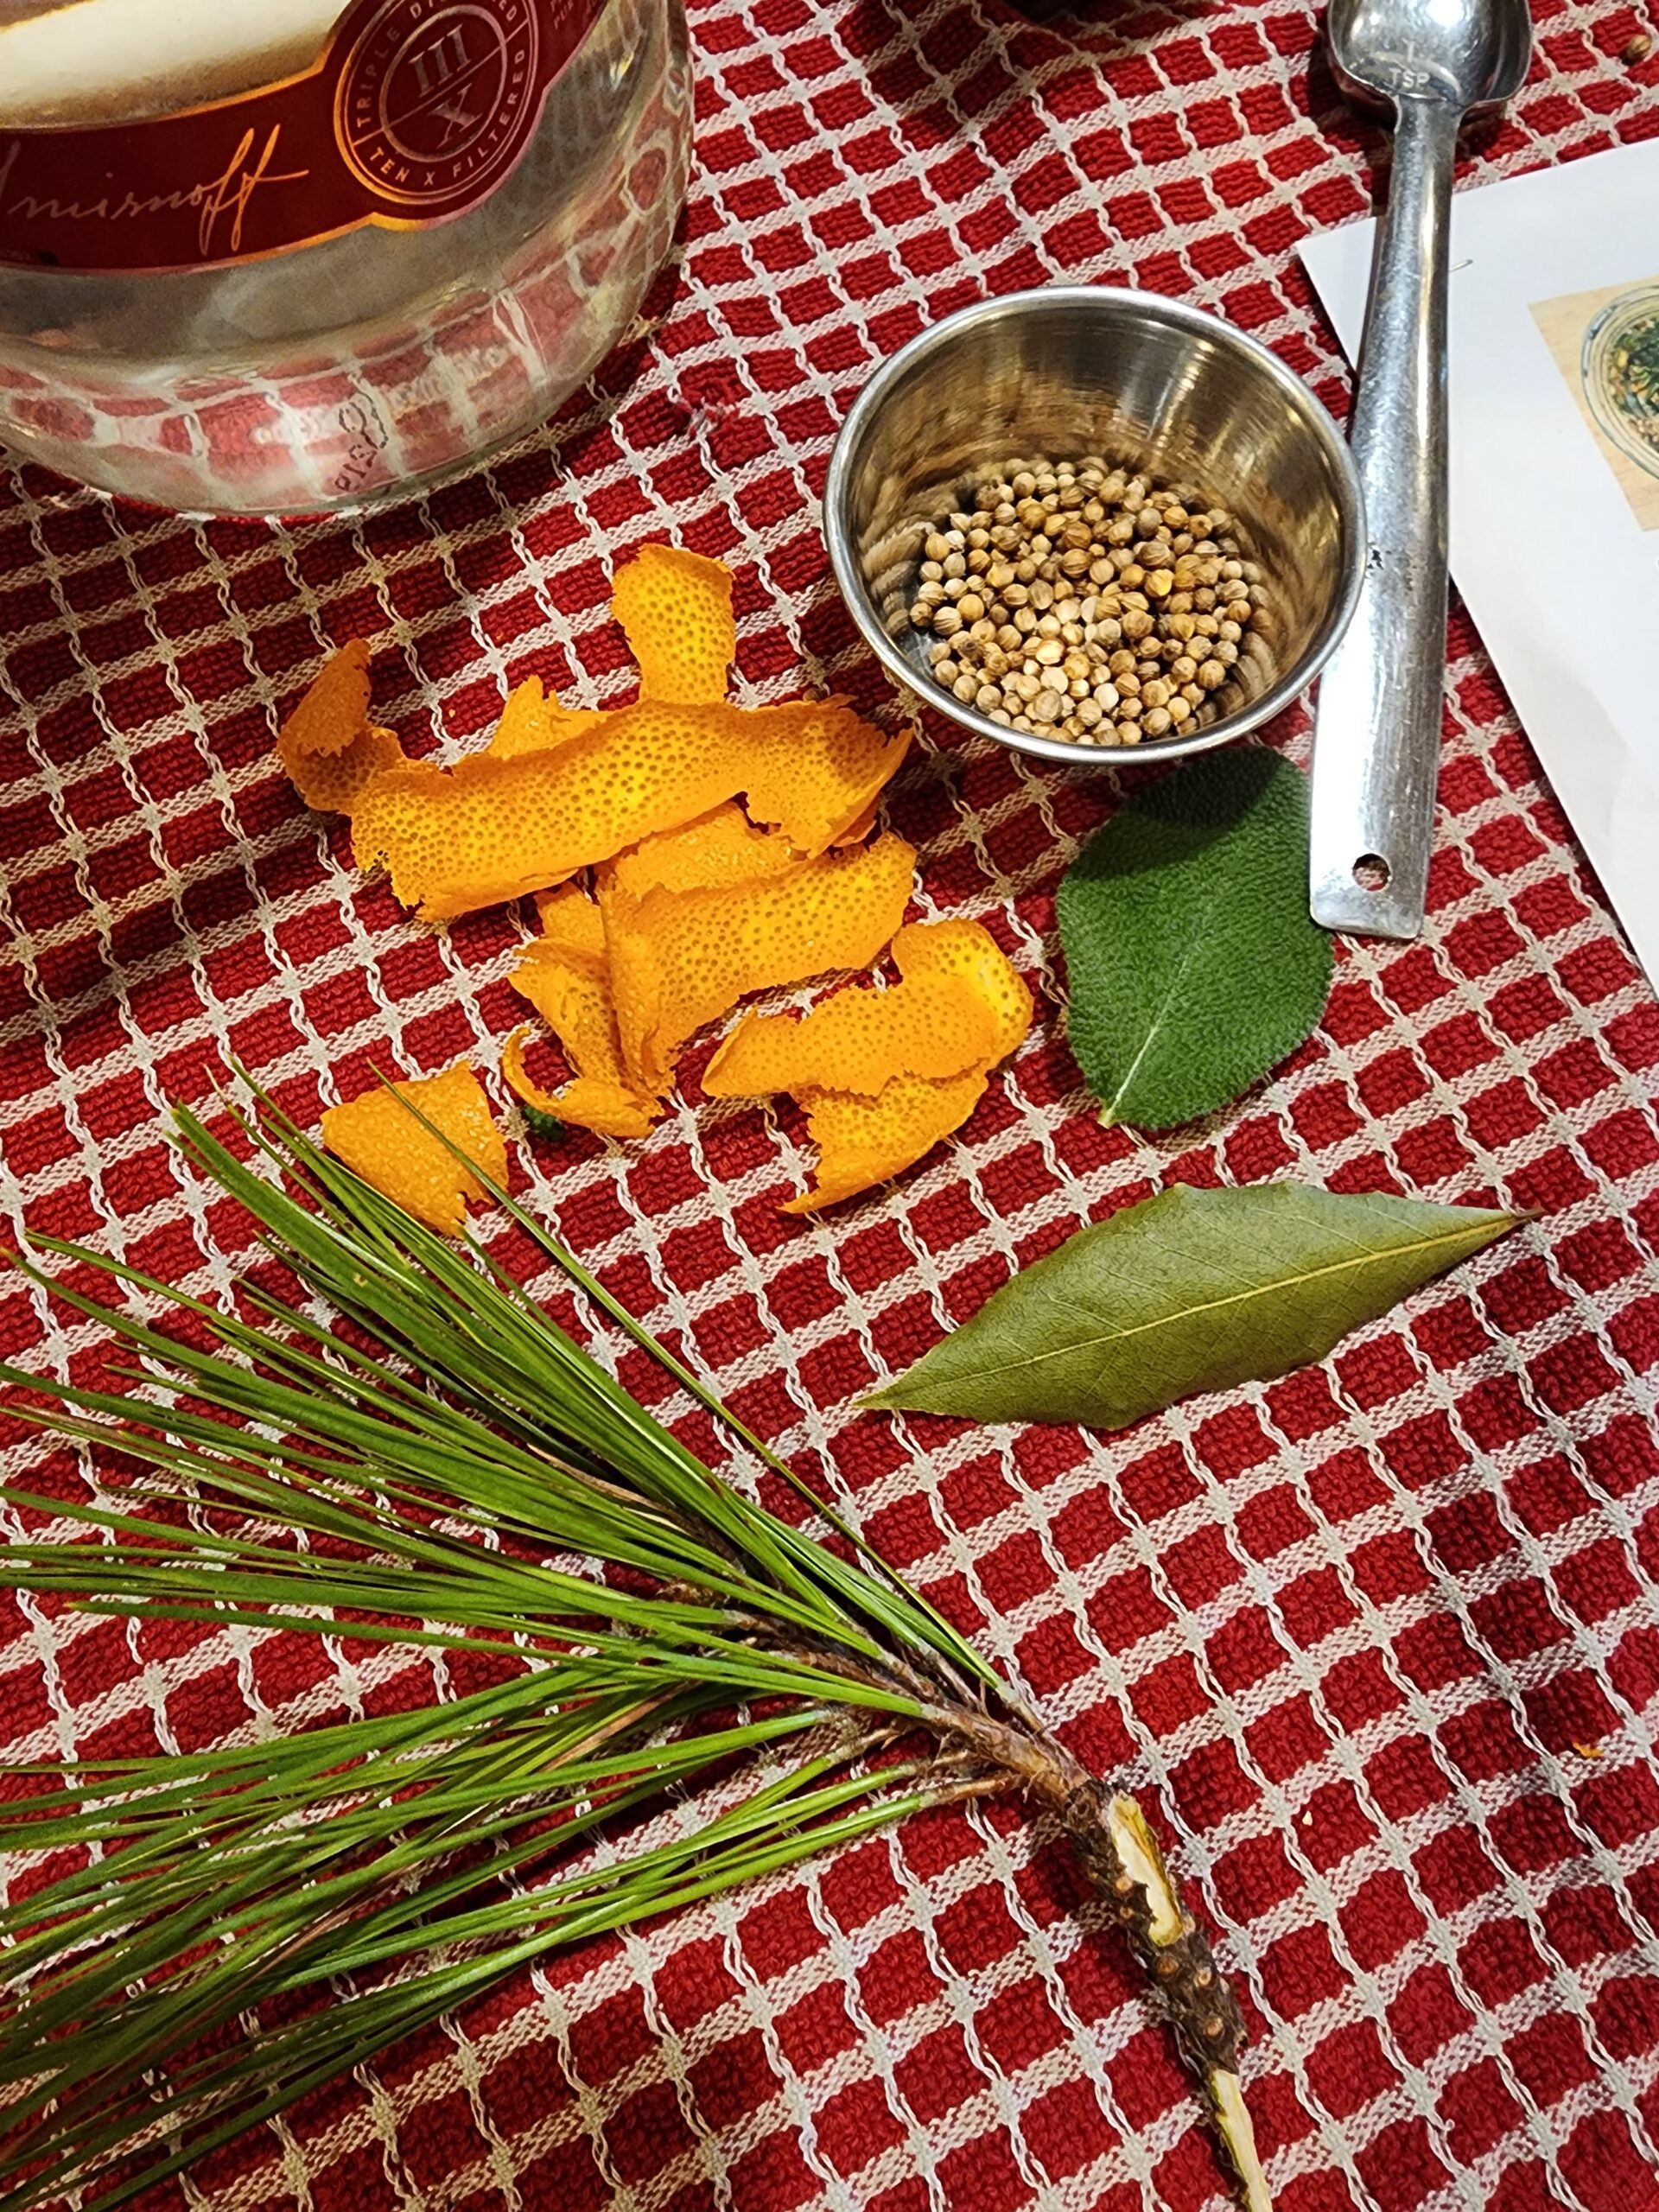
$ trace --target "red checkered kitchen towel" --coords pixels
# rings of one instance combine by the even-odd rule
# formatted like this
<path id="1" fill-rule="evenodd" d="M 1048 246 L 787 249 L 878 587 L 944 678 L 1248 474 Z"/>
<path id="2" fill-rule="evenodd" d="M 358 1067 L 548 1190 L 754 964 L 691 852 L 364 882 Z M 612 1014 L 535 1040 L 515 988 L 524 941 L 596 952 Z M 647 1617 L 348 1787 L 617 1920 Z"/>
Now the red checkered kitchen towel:
<path id="1" fill-rule="evenodd" d="M 1651 1759 L 1659 1667 L 1659 1460 L 1649 1380 L 1658 1358 L 1659 1007 L 1630 958 L 1466 624 L 1454 624 L 1431 925 L 1420 945 L 1346 944 L 1325 1023 L 1293 1063 L 1224 1116 L 1165 1142 L 1098 1127 L 1062 1038 L 1052 916 L 1057 878 L 1121 785 L 1028 767 L 931 724 L 889 810 L 922 852 L 918 912 L 984 918 L 1041 995 L 1041 1024 L 963 1132 L 895 1188 L 805 1224 L 775 1211 L 804 1173 L 798 1125 L 747 1103 L 682 1103 L 644 1147 L 573 1137 L 524 1165 L 531 1199 L 644 1319 L 684 1345 L 750 1422 L 845 1497 L 871 1535 L 1021 1677 L 1080 1754 L 1146 1793 L 1238 1980 L 1254 2031 L 1247 2082 L 1283 2212 L 1639 2212 L 1659 2202 L 1659 1784 Z M 814 505 L 835 426 L 869 366 L 928 320 L 986 291 L 1083 276 L 1185 294 L 1259 332 L 1340 410 L 1346 378 L 1292 254 L 1299 235 L 1363 211 L 1379 138 L 1336 100 L 1300 0 L 1144 7 L 1035 26 L 990 0 L 702 0 L 698 175 L 680 257 L 652 296 L 657 322 L 542 439 L 474 481 L 363 524 L 199 526 L 108 505 L 27 470 L 0 477 L 0 1202 L 14 1222 L 99 1240 L 156 1272 L 211 1287 L 229 1272 L 162 1133 L 169 1101 L 204 1099 L 234 1055 L 304 1118 L 388 1058 L 410 1073 L 493 1054 L 512 1019 L 511 913 L 474 915 L 442 936 L 410 925 L 276 773 L 270 734 L 330 641 L 370 634 L 382 716 L 442 753 L 477 741 L 509 680 L 537 670 L 580 702 L 615 702 L 632 679 L 606 609 L 610 566 L 642 539 L 675 537 L 735 568 L 744 697 L 823 685 L 884 696 L 829 584 Z M 1011 1808 L 946 1814 L 522 1978 L 146 2200 L 208 2212 L 1109 2212 L 1219 2208 L 1223 2184 L 1194 2103 L 1118 1948 L 1052 1844 Z M 855 1415 L 850 1400 L 1070 1230 L 1168 1181 L 1281 1174 L 1445 1199 L 1497 1195 L 1543 1217 L 1305 1373 L 1178 1408 L 1117 1440 Z M 99 1622 L 6 1603 L 0 1716 L 18 1754 L 205 1740 L 442 1691 L 424 1660 L 288 1637 Z M 1659 130 L 1659 60 L 1626 65 L 1634 8 L 1542 0 L 1533 81 L 1467 165 L 1487 177 Z M 67 1360 L 79 1343 L 15 1294 L 0 1308 L 8 1356 Z"/>

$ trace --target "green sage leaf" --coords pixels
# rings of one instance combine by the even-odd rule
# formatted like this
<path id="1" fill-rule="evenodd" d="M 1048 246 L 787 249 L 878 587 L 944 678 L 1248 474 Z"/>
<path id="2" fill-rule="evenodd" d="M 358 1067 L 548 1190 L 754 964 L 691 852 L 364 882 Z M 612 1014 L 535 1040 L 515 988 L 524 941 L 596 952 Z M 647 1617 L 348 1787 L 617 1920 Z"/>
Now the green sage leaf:
<path id="1" fill-rule="evenodd" d="M 1060 884 L 1058 918 L 1071 979 L 1070 1042 L 1090 1089 L 1105 1106 L 1104 1120 L 1161 1130 L 1227 1104 L 1299 1046 L 1319 1022 L 1333 970 L 1331 938 L 1310 919 L 1307 904 L 1307 789 L 1306 778 L 1278 754 L 1256 747 L 1217 751 L 1173 771 L 1122 808 L 1085 848 Z"/>
<path id="2" fill-rule="evenodd" d="M 1525 1216 L 1373 1195 L 1340 1196 L 1287 1180 L 1234 1190 L 1174 1186 L 1078 1232 L 993 1294 L 981 1310 L 901 1376 L 863 1399 L 866 1407 L 910 1409 L 988 1421 L 1062 1421 L 1114 1431 L 1195 1392 L 1224 1389 L 1247 1380 L 1272 1378 L 1321 1358 L 1347 1333 L 1516 1225 Z"/>

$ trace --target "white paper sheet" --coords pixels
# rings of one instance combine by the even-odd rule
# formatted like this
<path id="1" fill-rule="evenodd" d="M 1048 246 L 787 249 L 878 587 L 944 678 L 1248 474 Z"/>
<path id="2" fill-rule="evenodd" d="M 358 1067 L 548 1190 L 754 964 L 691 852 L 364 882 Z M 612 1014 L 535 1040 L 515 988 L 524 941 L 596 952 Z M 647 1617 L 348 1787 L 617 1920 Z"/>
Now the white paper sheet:
<path id="1" fill-rule="evenodd" d="M 1452 574 L 1546 771 L 1651 980 L 1659 984 L 1659 446 L 1628 427 L 1621 442 L 1597 425 L 1591 391 L 1618 431 L 1617 392 L 1629 393 L 1630 370 L 1619 363 L 1618 334 L 1659 308 L 1659 142 L 1649 142 L 1457 194 L 1453 204 L 1450 299 L 1450 556 Z M 1301 257 L 1351 359 L 1359 346 L 1375 226 L 1369 220 L 1305 240 Z M 1603 339 L 1585 348 L 1600 317 Z"/>

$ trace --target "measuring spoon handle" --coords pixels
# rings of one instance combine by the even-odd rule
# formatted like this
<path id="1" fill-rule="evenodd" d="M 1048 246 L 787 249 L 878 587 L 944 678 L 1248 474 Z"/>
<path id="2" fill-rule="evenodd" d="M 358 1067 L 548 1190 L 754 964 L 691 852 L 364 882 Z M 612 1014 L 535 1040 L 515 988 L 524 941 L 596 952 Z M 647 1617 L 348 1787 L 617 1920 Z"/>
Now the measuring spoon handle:
<path id="1" fill-rule="evenodd" d="M 1446 623 L 1446 334 L 1450 202 L 1459 110 L 1436 98 L 1405 95 L 1398 102 L 1392 175 L 1375 251 L 1351 437 L 1363 488 L 1370 550 L 1368 570 L 1352 625 L 1322 677 L 1314 723 L 1309 903 L 1313 919 L 1329 929 L 1405 940 L 1422 930 L 1440 743 Z"/>

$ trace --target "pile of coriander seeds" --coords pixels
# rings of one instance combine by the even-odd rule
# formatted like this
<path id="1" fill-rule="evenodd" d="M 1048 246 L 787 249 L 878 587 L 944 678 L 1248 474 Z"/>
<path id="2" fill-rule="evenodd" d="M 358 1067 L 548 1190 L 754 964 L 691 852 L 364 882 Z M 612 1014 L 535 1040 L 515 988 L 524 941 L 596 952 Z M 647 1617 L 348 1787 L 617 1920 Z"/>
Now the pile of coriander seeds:
<path id="1" fill-rule="evenodd" d="M 1227 692 L 1249 631 L 1265 641 L 1273 632 L 1269 598 L 1259 566 L 1243 557 L 1233 518 L 1093 455 L 1074 462 L 1011 462 L 977 484 L 971 510 L 952 512 L 927 535 L 909 620 L 929 635 L 933 677 L 958 700 L 1012 729 L 1087 745 L 1130 745 L 1181 734 L 1227 710 Z"/>

